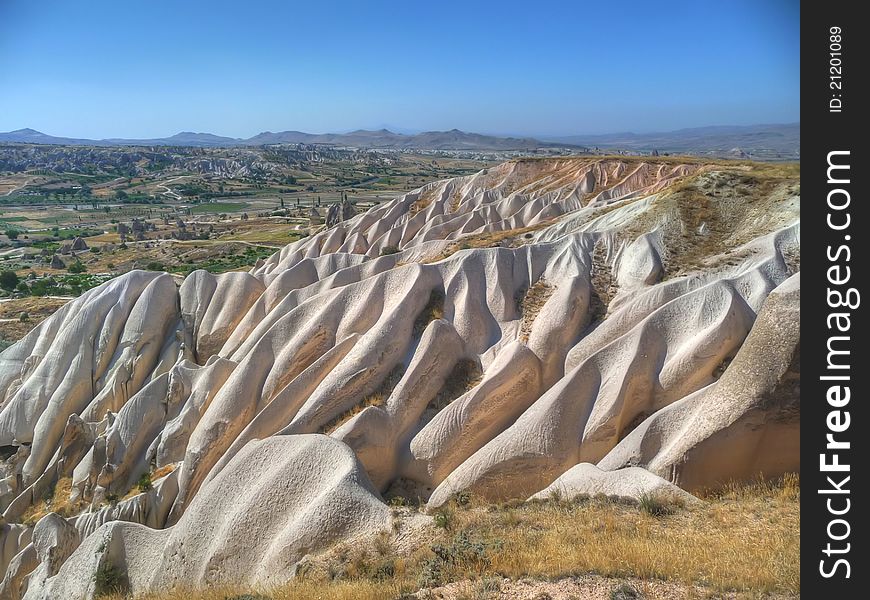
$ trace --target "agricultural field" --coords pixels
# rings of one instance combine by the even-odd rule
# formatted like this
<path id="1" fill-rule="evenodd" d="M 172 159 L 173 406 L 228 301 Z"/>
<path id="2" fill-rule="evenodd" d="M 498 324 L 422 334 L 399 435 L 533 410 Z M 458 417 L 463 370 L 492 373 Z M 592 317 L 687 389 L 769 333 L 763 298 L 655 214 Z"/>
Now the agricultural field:
<path id="1" fill-rule="evenodd" d="M 332 148 L 299 144 L 256 148 L 94 148 L 9 144 L 0 146 L 0 297 L 6 304 L 0 333 L 6 341 L 18 339 L 40 320 L 36 316 L 61 301 L 49 302 L 31 318 L 16 320 L 33 298 L 72 298 L 116 276 L 135 269 L 164 271 L 182 276 L 197 269 L 219 272 L 247 269 L 285 245 L 320 230 L 329 205 L 346 199 L 358 212 L 434 180 L 472 173 L 491 165 L 501 157 L 466 157 Z"/>

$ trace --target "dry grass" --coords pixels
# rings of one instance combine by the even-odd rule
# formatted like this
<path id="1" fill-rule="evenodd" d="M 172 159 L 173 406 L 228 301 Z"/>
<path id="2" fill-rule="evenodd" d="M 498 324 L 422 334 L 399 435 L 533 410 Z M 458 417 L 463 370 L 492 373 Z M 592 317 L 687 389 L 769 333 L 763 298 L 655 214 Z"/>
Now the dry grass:
<path id="1" fill-rule="evenodd" d="M 22 338 L 40 323 L 52 314 L 68 301 L 64 300 L 38 297 L 23 297 L 0 302 L 0 339 L 13 342 Z M 26 318 L 22 321 L 21 316 L 24 312 Z"/>
<path id="2" fill-rule="evenodd" d="M 433 321 L 444 317 L 444 305 L 445 295 L 443 290 L 433 289 L 430 293 L 427 303 L 420 312 L 415 320 L 413 327 L 413 336 L 419 339 L 422 335 L 429 324 Z"/>
<path id="3" fill-rule="evenodd" d="M 754 164 L 750 166 L 730 165 L 726 168 L 706 167 L 694 175 L 687 177 L 672 185 L 658 195 L 648 210 L 623 230 L 622 234 L 628 241 L 645 232 L 659 228 L 664 239 L 662 257 L 667 278 L 681 276 L 699 269 L 738 264 L 742 257 L 737 255 L 734 249 L 769 231 L 787 225 L 794 216 L 793 209 L 783 210 L 784 202 L 791 196 L 800 196 L 799 166 L 788 163 L 765 165 Z"/>
<path id="4" fill-rule="evenodd" d="M 71 477 L 64 477 L 57 481 L 53 488 L 50 489 L 45 498 L 35 503 L 31 506 L 21 515 L 20 522 L 27 525 L 35 525 L 44 515 L 55 512 L 64 517 L 72 516 L 79 513 L 84 508 L 84 503 L 71 503 L 69 499 L 72 489 L 72 481 Z"/>
<path id="5" fill-rule="evenodd" d="M 463 237 L 458 241 L 451 243 L 440 255 L 421 261 L 425 264 L 433 263 L 447 258 L 459 251 L 475 248 L 492 248 L 510 246 L 514 246 L 518 237 L 546 228 L 555 223 L 558 219 L 552 218 L 533 225 L 521 228 L 489 233 L 474 234 Z"/>
<path id="6" fill-rule="evenodd" d="M 440 186 L 433 184 L 430 188 L 423 192 L 419 198 L 409 207 L 409 216 L 412 217 L 425 210 L 429 207 L 441 191 Z"/>
<path id="7" fill-rule="evenodd" d="M 456 213 L 461 205 L 463 199 L 461 189 L 457 188 L 453 192 L 451 196 L 449 207 L 449 213 Z"/>
<path id="8" fill-rule="evenodd" d="M 375 391 L 367 395 L 358 403 L 348 410 L 332 419 L 321 428 L 319 432 L 327 435 L 333 432 L 355 415 L 361 412 L 366 408 L 372 406 L 383 406 L 404 374 L 405 368 L 404 364 L 399 364 L 390 371 Z"/>
<path id="9" fill-rule="evenodd" d="M 398 551 L 385 533 L 369 544 L 347 543 L 311 560 L 296 581 L 281 588 L 259 592 L 270 600 L 357 599 L 394 598 L 423 589 L 432 589 L 452 581 L 484 581 L 491 578 L 555 580 L 594 575 L 611 582 L 625 579 L 666 582 L 688 588 L 692 597 L 760 597 L 768 593 L 787 598 L 800 597 L 799 533 L 800 529 L 800 488 L 797 476 L 788 476 L 776 482 L 764 481 L 749 485 L 734 485 L 707 497 L 701 505 L 683 508 L 672 506 L 656 515 L 634 505 L 597 498 L 568 502 L 554 499 L 543 503 L 490 505 L 465 497 L 439 511 L 438 527 L 417 533 L 420 539 L 413 550 Z M 225 600 L 245 591 L 241 590 L 212 590 L 203 592 L 178 592 L 144 597 L 150 600 Z"/>
<path id="10" fill-rule="evenodd" d="M 156 481 L 175 471 L 178 465 L 175 463 L 171 463 L 155 469 L 151 472 L 151 477 L 152 481 Z"/>
<path id="11" fill-rule="evenodd" d="M 524 291 L 524 292 L 518 300 L 518 308 L 522 318 L 520 338 L 524 343 L 528 342 L 532 327 L 535 320 L 543 306 L 555 291 L 555 287 L 543 279 L 539 279 L 534 285 Z"/>
<path id="12" fill-rule="evenodd" d="M 142 484 L 147 481 L 147 485 L 151 486 L 161 478 L 171 473 L 177 468 L 178 464 L 173 463 L 157 468 L 152 468 L 140 478 L 139 482 L 134 483 L 130 490 L 120 500 L 127 500 L 149 490 L 151 487 L 144 488 Z"/>
<path id="13" fill-rule="evenodd" d="M 341 600 L 385 600 L 399 597 L 402 592 L 399 585 L 382 582 L 360 581 L 335 582 L 325 587 L 321 582 L 301 581 L 292 586 L 266 592 L 253 592 L 249 589 L 233 588 L 229 587 L 202 591 L 193 591 L 181 589 L 163 594 L 152 594 L 137 596 L 137 600 Z M 129 600 L 124 594 L 101 595 L 99 600 Z"/>
<path id="14" fill-rule="evenodd" d="M 459 397 L 474 388 L 482 379 L 482 371 L 478 363 L 469 359 L 460 359 L 456 363 L 450 373 L 445 380 L 445 383 L 428 405 L 421 419 L 421 423 L 426 423 L 438 413 Z"/>

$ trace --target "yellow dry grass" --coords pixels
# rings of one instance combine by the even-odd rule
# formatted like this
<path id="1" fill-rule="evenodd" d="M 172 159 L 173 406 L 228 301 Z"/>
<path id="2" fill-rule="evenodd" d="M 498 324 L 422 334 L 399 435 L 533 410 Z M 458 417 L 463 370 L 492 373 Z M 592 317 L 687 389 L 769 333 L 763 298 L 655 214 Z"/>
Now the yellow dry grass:
<path id="1" fill-rule="evenodd" d="M 361 412 L 366 408 L 371 406 L 378 407 L 383 406 L 398 383 L 403 375 L 405 370 L 404 365 L 399 364 L 390 371 L 376 390 L 366 396 L 358 403 L 343 413 L 337 416 L 321 427 L 320 432 L 329 435 L 350 419 Z"/>
<path id="2" fill-rule="evenodd" d="M 257 592 L 229 587 L 199 591 L 180 589 L 164 594 L 152 594 L 137 596 L 137 600 L 232 600 L 239 597 L 246 598 L 247 593 L 252 600 L 387 600 L 399 597 L 402 593 L 400 585 L 381 582 L 359 581 L 334 582 L 325 587 L 321 582 L 301 581 L 292 586 L 276 590 L 265 591 L 258 597 Z M 127 596 L 120 594 L 100 596 L 100 600 L 127 600 Z"/>
<path id="3" fill-rule="evenodd" d="M 24 297 L 6 300 L 0 304 L 0 340 L 5 340 L 11 342 L 21 339 L 44 320 L 50 316 L 68 301 L 65 300 L 39 297 Z M 27 315 L 22 320 L 22 314 Z"/>
<path id="4" fill-rule="evenodd" d="M 458 251 L 475 248 L 491 248 L 509 245 L 521 236 L 543 229 L 555 223 L 557 219 L 551 218 L 530 226 L 496 232 L 470 235 L 463 237 L 458 241 L 451 243 L 440 255 L 421 261 L 425 264 L 433 263 L 448 258 Z"/>
<path id="5" fill-rule="evenodd" d="M 152 471 L 150 476 L 152 481 L 156 481 L 167 475 L 171 473 L 179 466 L 175 463 L 171 463 L 155 469 Z"/>
<path id="6" fill-rule="evenodd" d="M 177 464 L 173 463 L 157 468 L 152 468 L 147 474 L 147 481 L 152 483 L 157 481 L 161 478 L 173 472 L 177 468 Z M 148 489 L 143 489 L 137 481 L 120 500 L 127 500 L 144 492 Z"/>
<path id="7" fill-rule="evenodd" d="M 566 577 L 592 574 L 612 580 L 631 578 L 677 584 L 693 591 L 696 586 L 704 592 L 699 597 L 717 597 L 724 593 L 757 598 L 769 593 L 781 598 L 800 597 L 799 533 L 800 529 L 800 488 L 797 476 L 786 476 L 781 481 L 729 487 L 708 497 L 698 506 L 680 507 L 656 517 L 639 506 L 593 498 L 570 502 L 554 499 L 543 503 L 487 505 L 474 498 L 452 503 L 437 513 L 436 530 L 416 534 L 420 537 L 416 550 L 397 552 L 386 534 L 369 544 L 349 543 L 313 559 L 302 575 L 288 585 L 259 592 L 272 600 L 385 599 L 454 581 L 482 581 L 488 578 L 555 580 Z M 252 590 L 181 591 L 143 597 L 149 600 L 223 600 Z"/>
<path id="8" fill-rule="evenodd" d="M 555 291 L 555 287 L 550 284 L 543 279 L 540 279 L 524 292 L 518 303 L 522 320 L 520 338 L 524 343 L 528 341 L 534 321 L 540 311 Z"/>
<path id="9" fill-rule="evenodd" d="M 83 507 L 82 503 L 72 504 L 69 499 L 72 489 L 72 481 L 71 477 L 65 477 L 58 480 L 54 487 L 46 497 L 40 501 L 36 502 L 32 505 L 21 515 L 20 522 L 29 525 L 35 525 L 44 515 L 55 512 L 62 516 L 67 517 L 78 513 Z"/>

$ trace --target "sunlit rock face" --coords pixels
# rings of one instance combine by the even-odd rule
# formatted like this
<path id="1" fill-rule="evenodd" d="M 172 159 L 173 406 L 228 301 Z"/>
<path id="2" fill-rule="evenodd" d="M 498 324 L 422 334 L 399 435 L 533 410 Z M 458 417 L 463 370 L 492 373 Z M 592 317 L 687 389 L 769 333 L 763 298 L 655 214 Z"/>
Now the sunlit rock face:
<path id="1" fill-rule="evenodd" d="M 93 597 L 95 572 L 107 564 L 119 570 L 134 593 L 188 585 L 281 583 L 304 555 L 389 527 L 389 512 L 381 498 L 389 490 L 437 507 L 461 491 L 500 501 L 558 492 L 626 495 L 631 486 L 684 494 L 759 475 L 773 476 L 799 468 L 799 180 L 778 167 L 587 157 L 512 161 L 467 177 L 435 182 L 320 230 L 284 248 L 248 273 L 192 273 L 179 286 L 170 275 L 134 270 L 71 301 L 0 356 L 0 505 L 4 518 L 0 532 L 1 598 Z M 31 522 L 47 497 L 56 511 Z"/>

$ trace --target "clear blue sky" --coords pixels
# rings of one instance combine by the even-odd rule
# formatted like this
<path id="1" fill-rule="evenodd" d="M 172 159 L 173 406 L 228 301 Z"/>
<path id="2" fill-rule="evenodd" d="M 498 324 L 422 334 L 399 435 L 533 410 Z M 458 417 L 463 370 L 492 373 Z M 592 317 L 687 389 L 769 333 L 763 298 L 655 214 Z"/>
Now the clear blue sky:
<path id="1" fill-rule="evenodd" d="M 603 2 L 569 1 L 429 2 L 410 0 L 399 2 L 362 1 L 338 2 L 155 0 L 0 0 L 0 132 L 28 126 L 54 135 L 81 137 L 158 137 L 189 129 L 244 138 L 265 130 L 332 132 L 386 126 L 405 131 L 460 129 L 477 132 L 552 135 L 630 131 L 643 132 L 719 124 L 785 123 L 799 120 L 799 4 L 798 0 L 638 1 Z"/>

